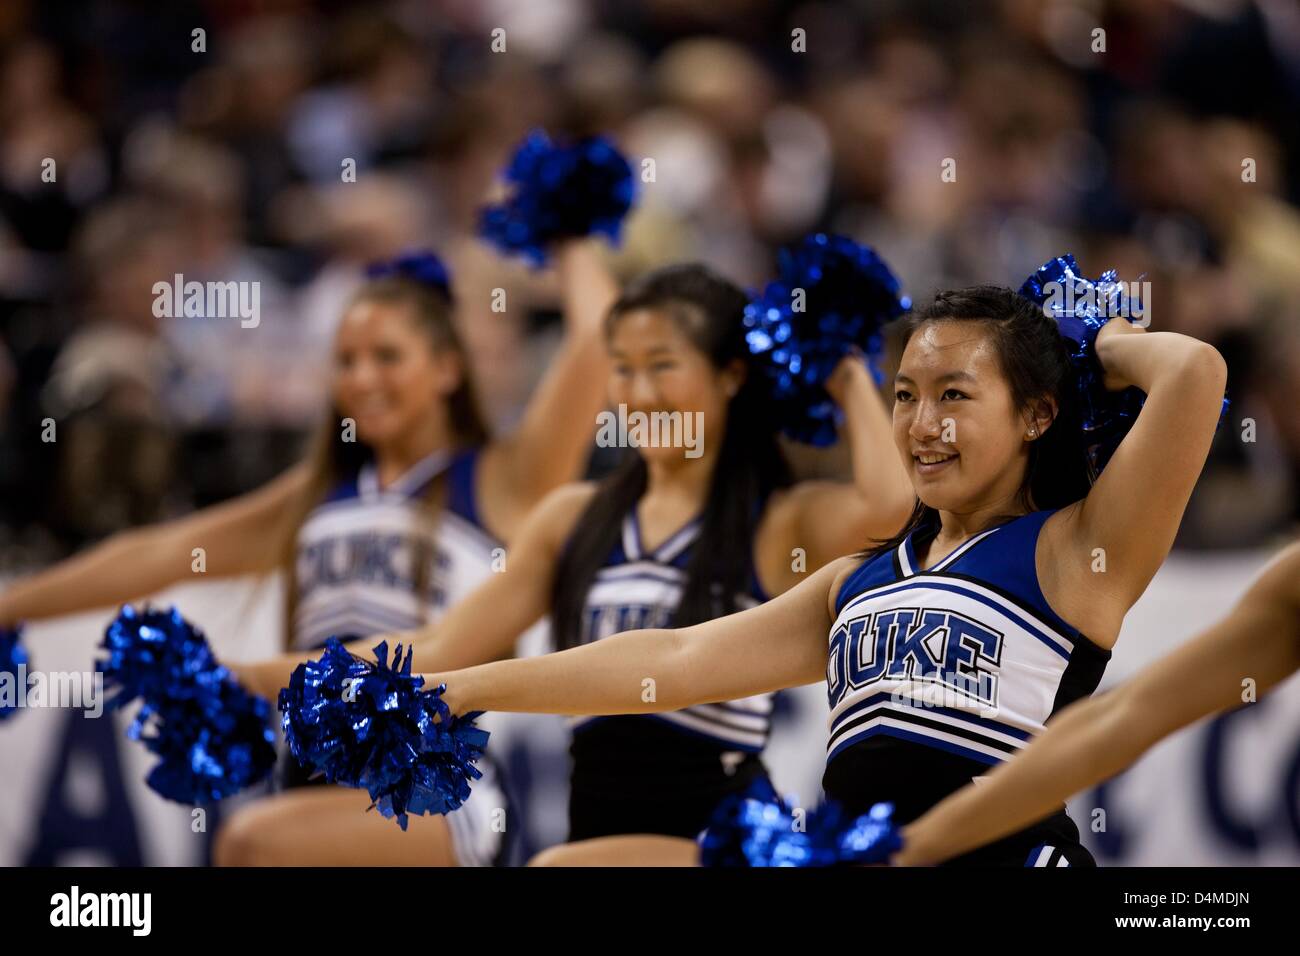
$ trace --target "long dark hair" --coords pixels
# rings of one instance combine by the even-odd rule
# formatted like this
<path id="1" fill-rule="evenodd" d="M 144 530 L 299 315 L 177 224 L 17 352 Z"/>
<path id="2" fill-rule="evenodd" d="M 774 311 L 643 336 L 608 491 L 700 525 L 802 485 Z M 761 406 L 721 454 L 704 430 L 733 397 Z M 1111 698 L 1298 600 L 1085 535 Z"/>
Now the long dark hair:
<path id="1" fill-rule="evenodd" d="M 903 347 L 924 325 L 944 321 L 979 322 L 990 334 L 1017 411 L 1027 409 L 1050 399 L 1057 408 L 1051 426 L 1030 444 L 1028 462 L 1017 500 L 1024 512 L 1062 507 L 1084 498 L 1096 477 L 1087 457 L 1073 372 L 1069 360 L 1068 349 L 1055 321 L 1029 300 L 1005 287 L 980 286 L 942 292 L 926 307 L 913 311 L 903 321 Z M 861 555 L 871 556 L 894 549 L 917 528 L 938 528 L 938 512 L 918 499 L 907 523 L 892 539 L 873 542 Z"/>
<path id="2" fill-rule="evenodd" d="M 767 387 L 756 370 L 752 369 L 728 404 L 726 426 L 710 483 L 700 532 L 686 571 L 688 580 L 674 618 L 675 627 L 697 623 L 737 611 L 735 596 L 748 590 L 753 538 L 768 494 L 791 483 L 791 472 L 772 428 Z M 700 264 L 687 264 L 656 270 L 630 284 L 605 319 L 607 338 L 621 318 L 633 311 L 652 309 L 670 315 L 698 350 L 719 370 L 737 359 L 748 359 L 741 318 L 748 297 L 737 287 Z M 618 541 L 624 517 L 633 509 L 647 488 L 647 466 L 641 455 L 633 454 L 602 480 L 559 561 L 552 597 L 552 629 L 558 647 L 572 647 L 581 641 L 586 596 L 597 573 Z"/>
<path id="3" fill-rule="evenodd" d="M 433 350 L 450 351 L 460 356 L 462 371 L 460 385 L 445 399 L 452 441 L 456 447 L 482 446 L 489 440 L 489 432 L 479 408 L 467 353 L 453 322 L 450 299 L 438 288 L 403 275 L 391 275 L 367 281 L 350 300 L 345 312 L 362 301 L 406 305 L 417 328 L 426 335 Z M 285 642 L 292 638 L 297 599 L 295 565 L 298 535 L 307 516 L 340 481 L 357 474 L 362 465 L 373 459 L 374 449 L 359 439 L 349 441 L 343 439 L 341 413 L 332 400 L 305 457 L 310 478 L 306 492 L 284 516 L 277 540 L 277 563 L 286 574 Z M 439 513 L 445 496 L 442 480 L 432 481 L 421 502 L 431 519 Z M 417 561 L 416 590 L 420 594 L 428 587 L 428 560 Z"/>

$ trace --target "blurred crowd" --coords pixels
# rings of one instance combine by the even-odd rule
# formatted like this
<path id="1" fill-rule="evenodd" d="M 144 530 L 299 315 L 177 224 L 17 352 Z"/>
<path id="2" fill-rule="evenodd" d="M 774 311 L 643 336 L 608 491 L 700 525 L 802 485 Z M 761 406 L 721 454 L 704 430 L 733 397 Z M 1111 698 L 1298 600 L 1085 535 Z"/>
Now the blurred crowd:
<path id="1" fill-rule="evenodd" d="M 365 263 L 417 245 L 438 249 L 454 270 L 459 314 L 492 421 L 509 428 L 558 338 L 554 277 L 499 258 L 473 238 L 477 211 L 514 145 L 533 127 L 563 136 L 610 132 L 648 178 L 614 266 L 626 276 L 668 261 L 702 258 L 749 287 L 772 275 L 777 249 L 816 228 L 841 232 L 877 247 L 920 301 L 940 288 L 983 282 L 1016 285 L 1048 257 L 1071 250 L 1090 275 L 1108 268 L 1151 282 L 1151 324 L 1208 339 L 1229 359 L 1231 406 L 1179 540 L 1181 548 L 1250 546 L 1295 529 L 1300 500 L 1300 6 L 1292 0 L 1076 0 L 780 2 L 757 0 L 398 0 L 394 2 L 9 0 L 0 6 L 0 554 L 0 573 L 44 561 L 119 528 L 176 514 L 251 488 L 291 462 L 324 405 L 332 328 Z M 179 273 L 187 280 L 258 282 L 262 319 L 255 329 L 223 317 L 156 317 L 153 287 Z M 507 289 L 508 310 L 493 313 L 491 289 Z"/>

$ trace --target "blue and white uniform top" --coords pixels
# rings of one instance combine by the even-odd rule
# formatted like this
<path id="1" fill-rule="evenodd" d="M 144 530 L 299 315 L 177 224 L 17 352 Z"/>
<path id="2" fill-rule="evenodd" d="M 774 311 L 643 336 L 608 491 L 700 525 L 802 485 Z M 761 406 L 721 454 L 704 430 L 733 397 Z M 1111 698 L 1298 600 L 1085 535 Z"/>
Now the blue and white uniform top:
<path id="1" fill-rule="evenodd" d="M 873 758 L 857 767 L 886 771 L 901 749 L 928 748 L 951 757 L 957 768 L 1001 763 L 1024 747 L 1059 709 L 1095 690 L 1110 655 L 1060 618 L 1048 605 L 1039 585 L 1035 562 L 1038 533 L 1052 511 L 1035 511 L 977 534 L 931 568 L 918 568 L 914 537 L 936 533 L 933 525 L 914 530 L 895 550 L 869 558 L 847 578 L 836 599 L 837 617 L 830 633 L 827 675 L 829 704 L 828 781 L 836 779 L 830 768 L 846 751 Z"/>
<path id="2" fill-rule="evenodd" d="M 372 462 L 334 488 L 304 521 L 298 536 L 295 567 L 297 595 L 292 644 L 298 650 L 317 649 L 330 637 L 365 636 L 415 628 L 433 621 L 487 578 L 502 545 L 483 527 L 477 512 L 473 486 L 480 450 L 438 451 L 424 458 L 382 490 Z M 432 514 L 423 499 L 438 478 L 444 481 L 443 508 Z"/>
<path id="3" fill-rule="evenodd" d="M 692 552 L 701 530 L 699 518 L 689 523 L 652 550 L 644 547 L 634 508 L 624 519 L 621 538 L 597 573 L 586 597 L 581 638 L 583 644 L 632 629 L 672 627 L 678 606 L 685 589 Z M 676 711 L 642 715 L 645 719 L 662 721 L 715 743 L 723 750 L 758 752 L 765 746 L 770 730 L 773 695 L 763 694 L 732 701 L 698 705 Z M 747 609 L 767 600 L 751 567 L 750 593 L 735 596 L 737 609 Z M 607 718 L 586 716 L 571 719 L 577 733 Z"/>

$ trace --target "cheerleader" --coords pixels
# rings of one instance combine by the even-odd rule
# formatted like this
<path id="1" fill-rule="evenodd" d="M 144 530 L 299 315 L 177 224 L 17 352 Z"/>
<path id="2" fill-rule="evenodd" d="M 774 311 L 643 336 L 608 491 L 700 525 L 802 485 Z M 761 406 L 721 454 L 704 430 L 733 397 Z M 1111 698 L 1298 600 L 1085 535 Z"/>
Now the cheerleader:
<path id="1" fill-rule="evenodd" d="M 1120 773 L 1164 737 L 1204 717 L 1242 705 L 1244 679 L 1249 678 L 1261 694 L 1300 670 L 1300 544 L 1291 544 L 1272 561 L 1223 620 L 1112 691 L 1068 707 L 1020 756 L 994 771 L 977 787 L 969 786 L 947 798 L 902 831 L 903 847 L 891 860 L 898 865 L 931 865 L 964 854 L 1041 819 L 1071 795 Z M 1055 865 L 1050 852 L 1043 852 L 1036 865 Z"/>
<path id="2" fill-rule="evenodd" d="M 424 633 L 392 635 L 390 641 L 413 642 L 416 668 L 447 670 L 507 655 L 520 634 L 549 612 L 559 647 L 603 645 L 617 632 L 634 628 L 697 624 L 762 602 L 795 586 L 809 571 L 851 550 L 866 537 L 888 533 L 904 519 L 913 499 L 905 473 L 888 450 L 890 424 L 878 390 L 860 355 L 840 361 L 826 387 L 847 416 L 843 429 L 852 454 L 854 482 L 792 481 L 774 429 L 767 383 L 750 369 L 741 318 L 747 299 L 738 288 L 699 265 L 682 265 L 648 274 L 627 289 L 607 315 L 606 334 L 611 364 L 609 404 L 639 413 L 699 418 L 704 426 L 699 449 L 641 444 L 615 472 L 599 483 L 576 483 L 553 492 L 531 515 L 510 550 L 506 567 Z M 535 863 L 560 865 L 666 864 L 689 862 L 714 805 L 767 773 L 759 756 L 768 737 L 772 699 L 765 691 L 706 695 L 682 707 L 641 707 L 657 714 L 577 720 L 573 729 L 568 844 L 546 851 Z M 289 664 L 241 669 L 241 679 L 269 695 L 285 684 Z M 561 689 L 552 710 L 568 714 Z M 639 708 L 608 710 L 626 716 Z M 353 649 L 369 651 L 372 640 Z"/>
<path id="3" fill-rule="evenodd" d="M 601 401 L 606 364 L 599 332 L 601 318 L 618 291 L 590 240 L 558 243 L 557 253 L 567 327 L 563 345 L 513 434 L 492 440 L 478 411 L 468 359 L 455 328 L 447 275 L 432 255 L 412 255 L 375 268 L 343 314 L 335 339 L 331 406 L 307 459 L 257 491 L 175 521 L 119 534 L 86 552 L 13 585 L 0 598 L 0 626 L 135 600 L 191 577 L 192 548 L 204 548 L 208 576 L 225 577 L 283 570 L 288 586 L 287 635 L 292 648 L 318 647 L 331 635 L 363 636 L 418 626 L 437 617 L 491 574 L 492 560 L 541 497 L 582 472 Z M 305 779 L 291 767 L 283 783 L 294 788 L 253 804 L 225 823 L 215 842 L 216 862 L 315 865 L 375 863 L 489 863 L 500 850 L 499 833 L 473 815 L 505 804 L 489 764 L 481 806 L 441 818 L 420 818 L 405 835 L 376 814 L 365 814 L 362 794 L 336 787 L 296 789 Z"/>
<path id="4" fill-rule="evenodd" d="M 1065 340 L 1043 309 L 1008 289 L 980 287 L 944 293 L 911 317 L 895 386 L 894 440 L 917 497 L 912 516 L 897 535 L 862 554 L 833 561 L 781 596 L 756 608 L 679 630 L 647 629 L 531 660 L 497 662 L 425 675 L 430 684 L 444 683 L 453 712 L 496 710 L 592 715 L 663 712 L 826 680 L 831 708 L 824 791 L 854 814 L 888 800 L 904 824 L 1026 746 L 1053 714 L 1095 690 L 1125 615 L 1165 559 L 1213 437 L 1222 402 L 1226 366 L 1214 348 L 1191 338 L 1110 320 L 1094 342 L 1106 389 L 1139 388 L 1147 398 L 1132 426 L 1092 486 Z M 953 862 L 1032 865 L 1049 846 L 1070 865 L 1092 864 L 1062 806 L 1052 814 Z"/>

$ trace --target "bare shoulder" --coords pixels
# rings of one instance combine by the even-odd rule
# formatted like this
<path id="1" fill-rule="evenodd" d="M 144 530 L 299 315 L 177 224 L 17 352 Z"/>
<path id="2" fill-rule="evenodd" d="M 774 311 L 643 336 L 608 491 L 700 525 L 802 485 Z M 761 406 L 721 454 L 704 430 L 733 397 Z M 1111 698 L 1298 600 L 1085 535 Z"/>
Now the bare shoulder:
<path id="1" fill-rule="evenodd" d="M 771 595 L 781 594 L 798 583 L 802 575 L 791 570 L 790 550 L 797 540 L 796 510 L 793 506 L 794 487 L 773 491 L 764 504 L 763 511 L 755 530 L 754 553 L 758 578 L 765 591 Z"/>
<path id="2" fill-rule="evenodd" d="M 765 504 L 755 535 L 755 559 L 759 581 L 770 595 L 780 595 L 807 579 L 807 572 L 826 568 L 824 557 L 807 538 L 800 517 L 814 500 L 817 492 L 836 487 L 835 481 L 804 481 L 772 493 Z M 804 563 L 803 569 L 796 569 L 796 554 Z"/>
<path id="3" fill-rule="evenodd" d="M 1122 570 L 1109 564 L 1106 549 L 1098 543 L 1083 540 L 1081 515 L 1084 503 L 1080 501 L 1062 508 L 1048 518 L 1040 531 L 1035 554 L 1035 563 L 1039 584 L 1047 603 L 1057 615 L 1102 647 L 1113 647 L 1125 615 L 1136 599 L 1127 585 Z"/>
<path id="4" fill-rule="evenodd" d="M 764 504 L 763 512 L 760 522 L 760 529 L 764 526 L 780 526 L 788 523 L 795 512 L 800 501 L 801 488 L 808 482 L 799 482 L 792 485 L 775 490 L 768 496 Z"/>
<path id="5" fill-rule="evenodd" d="M 564 484 L 550 492 L 538 503 L 529 520 L 529 524 L 553 541 L 562 540 L 567 537 L 595 496 L 598 486 L 595 482 L 583 481 Z"/>
<path id="6" fill-rule="evenodd" d="M 828 618 L 833 622 L 837 616 L 836 601 L 841 590 L 851 575 L 867 560 L 858 556 L 847 556 L 835 560 L 827 564 L 819 573 L 826 575 L 829 580 L 826 599 Z"/>

